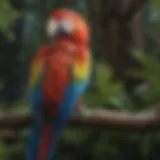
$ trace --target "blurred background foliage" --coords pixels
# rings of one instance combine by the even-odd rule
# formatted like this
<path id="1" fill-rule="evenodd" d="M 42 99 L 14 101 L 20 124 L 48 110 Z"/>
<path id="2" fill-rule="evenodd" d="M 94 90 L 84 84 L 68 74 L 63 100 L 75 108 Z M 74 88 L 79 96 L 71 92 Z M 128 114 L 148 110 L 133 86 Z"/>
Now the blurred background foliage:
<path id="1" fill-rule="evenodd" d="M 59 7 L 66 7 L 77 11 L 87 19 L 91 27 L 91 45 L 93 53 L 94 63 L 93 70 L 93 76 L 91 85 L 84 97 L 84 103 L 91 108 L 99 106 L 103 108 L 129 111 L 133 112 L 144 108 L 151 107 L 156 104 L 160 103 L 160 66 L 159 62 L 160 58 L 160 34 L 159 30 L 160 24 L 160 0 L 153 0 L 149 3 L 145 4 L 141 9 L 143 28 L 144 32 L 145 46 L 141 45 L 130 44 L 129 52 L 142 67 L 137 69 L 127 70 L 125 74 L 137 79 L 141 79 L 140 83 L 132 86 L 125 85 L 129 82 L 124 78 L 115 79 L 115 68 L 110 64 L 110 60 L 107 61 L 104 54 L 113 54 L 111 48 L 102 52 L 99 39 L 103 35 L 97 30 L 104 30 L 94 21 L 102 18 L 96 18 L 94 14 L 99 12 L 97 8 L 98 1 L 93 0 L 93 3 L 88 0 L 68 0 L 64 1 L 58 0 L 1 0 L 0 3 L 0 96 L 1 108 L 5 110 L 8 114 L 12 110 L 24 110 L 24 112 L 28 112 L 26 99 L 28 68 L 30 60 L 37 49 L 41 44 L 45 42 L 44 26 L 47 15 L 53 9 Z M 145 134 L 122 132 L 118 132 L 107 130 L 101 130 L 96 128 L 78 129 L 70 129 L 66 128 L 62 137 L 57 154 L 57 160 L 61 159 L 92 160 L 99 158 L 103 160 L 107 159 L 112 160 L 155 160 L 160 159 L 160 137 L 159 133 L 143 133 Z M 17 132 L 17 135 L 11 140 L 5 142 L 2 130 L 1 133 L 0 160 L 23 159 L 26 138 L 28 130 Z M 136 34 L 140 29 L 134 30 L 130 29 L 131 34 Z M 111 38 L 116 36 L 112 34 L 108 38 L 111 42 L 116 40 Z M 115 59 L 118 59 L 117 54 L 115 54 Z M 122 47 L 126 48 L 129 46 L 125 45 Z M 113 42 L 113 48 L 116 48 Z M 99 32 L 98 36 L 95 31 Z M 121 62 L 120 66 L 124 66 Z M 137 24 L 140 22 L 137 19 Z M 128 89 L 130 86 L 132 90 Z"/>

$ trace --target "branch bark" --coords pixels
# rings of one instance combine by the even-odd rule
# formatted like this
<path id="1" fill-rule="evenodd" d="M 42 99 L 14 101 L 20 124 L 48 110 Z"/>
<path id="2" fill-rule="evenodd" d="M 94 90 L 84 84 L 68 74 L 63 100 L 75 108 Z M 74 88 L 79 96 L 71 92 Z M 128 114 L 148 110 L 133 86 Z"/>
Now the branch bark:
<path id="1" fill-rule="evenodd" d="M 96 109 L 90 110 L 82 109 L 82 111 L 76 113 L 74 112 L 69 121 L 69 126 L 72 127 L 99 127 L 103 129 L 113 129 L 139 132 L 143 132 L 148 131 L 146 132 L 153 131 L 158 131 L 160 128 L 160 116 L 158 115 L 156 110 L 152 110 L 144 111 L 137 113 L 120 112 L 118 111 Z M 18 129 L 23 129 L 30 126 L 33 122 L 29 113 L 22 113 L 24 112 L 18 113 L 6 114 L 2 112 L 1 111 L 0 118 L 0 128 L 3 129 L 7 129 L 7 128 L 11 129 L 20 128 Z"/>

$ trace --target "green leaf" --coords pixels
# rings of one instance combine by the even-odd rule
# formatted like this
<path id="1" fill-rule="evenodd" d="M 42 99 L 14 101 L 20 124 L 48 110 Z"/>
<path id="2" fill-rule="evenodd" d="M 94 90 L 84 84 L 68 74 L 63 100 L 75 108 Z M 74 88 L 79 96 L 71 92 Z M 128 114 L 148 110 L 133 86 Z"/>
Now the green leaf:
<path id="1" fill-rule="evenodd" d="M 158 0 L 151 0 L 151 4 L 155 9 L 160 10 L 160 1 Z"/>
<path id="2" fill-rule="evenodd" d="M 11 4 L 9 0 L 1 0 L 0 3 L 0 32 L 3 33 L 8 40 L 14 40 L 14 35 L 12 31 L 13 28 L 17 19 L 20 18 L 20 14 Z"/>
<path id="3" fill-rule="evenodd" d="M 160 102 L 160 84 L 159 86 L 160 78 L 160 64 L 156 59 L 151 56 L 146 55 L 137 53 L 136 55 L 136 59 L 142 64 L 143 68 L 140 70 L 134 70 L 129 73 L 138 78 L 141 78 L 147 81 L 148 85 L 146 89 L 144 90 L 144 94 L 143 99 L 146 105 L 147 104 L 154 104 Z"/>

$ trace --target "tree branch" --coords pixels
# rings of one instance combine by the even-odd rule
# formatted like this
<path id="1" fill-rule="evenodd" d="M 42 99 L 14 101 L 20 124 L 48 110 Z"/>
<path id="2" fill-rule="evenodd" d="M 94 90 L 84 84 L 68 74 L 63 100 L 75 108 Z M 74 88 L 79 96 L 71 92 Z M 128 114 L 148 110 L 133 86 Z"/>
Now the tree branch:
<path id="1" fill-rule="evenodd" d="M 113 129 L 131 131 L 137 131 L 135 132 L 144 131 L 155 131 L 160 129 L 160 118 L 157 113 L 157 112 L 153 110 L 140 112 L 138 113 L 132 113 L 122 112 L 107 110 L 96 109 L 90 110 L 82 109 L 82 111 L 78 113 L 73 113 L 73 114 L 70 119 L 69 124 L 70 127 L 100 127 L 104 129 Z M 28 127 L 33 123 L 31 119 L 31 116 L 27 113 L 18 113 L 6 114 L 2 112 L 1 111 L 0 118 L 0 128 L 8 128 L 13 129 L 18 128 L 22 129 Z"/>

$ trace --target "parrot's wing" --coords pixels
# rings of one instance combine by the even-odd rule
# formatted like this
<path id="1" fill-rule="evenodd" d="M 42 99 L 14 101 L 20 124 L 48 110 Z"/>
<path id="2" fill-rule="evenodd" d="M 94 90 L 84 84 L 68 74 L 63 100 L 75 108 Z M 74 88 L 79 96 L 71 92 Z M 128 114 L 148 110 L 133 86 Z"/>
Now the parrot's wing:
<path id="1" fill-rule="evenodd" d="M 31 108 L 33 114 L 37 113 L 37 108 L 36 108 L 37 106 L 40 107 L 39 103 L 40 104 L 42 103 L 41 88 L 41 82 L 42 84 L 44 70 L 45 64 L 46 47 L 41 47 L 35 57 L 34 57 L 30 67 L 29 84 L 28 83 L 29 93 L 29 101 Z"/>
<path id="2" fill-rule="evenodd" d="M 60 126 L 59 122 L 60 123 L 67 119 L 68 117 L 68 115 L 70 115 L 74 107 L 76 106 L 77 102 L 82 95 L 86 88 L 88 84 L 88 80 L 84 80 L 86 81 L 78 82 L 77 84 L 69 83 L 66 88 L 64 96 L 58 108 L 58 112 L 56 120 L 59 120 L 56 122 L 58 126 L 59 124 Z"/>
<path id="3" fill-rule="evenodd" d="M 36 55 L 33 59 L 30 67 L 29 83 L 29 87 L 30 89 L 35 87 L 41 78 L 42 76 L 44 65 L 45 61 L 45 57 L 47 49 L 45 46 L 43 47 L 41 47 Z"/>
<path id="4" fill-rule="evenodd" d="M 89 52 L 88 52 L 84 54 L 88 55 L 87 56 L 86 60 L 83 64 L 73 63 L 73 64 L 70 69 L 71 69 L 70 76 L 70 81 L 67 83 L 63 98 L 61 101 L 61 102 L 58 107 L 58 112 L 56 120 L 57 119 L 60 121 L 65 118 L 69 118 L 68 117 L 72 111 L 75 106 L 76 108 L 76 105 L 81 97 L 85 91 L 89 83 L 91 72 L 91 61 Z M 58 121 L 57 123 L 59 123 Z"/>
<path id="5" fill-rule="evenodd" d="M 43 101 L 41 93 L 41 84 L 43 77 L 45 61 L 45 56 L 44 58 L 45 52 L 45 48 L 40 48 L 40 49 L 36 55 L 33 59 L 33 60 L 30 67 L 29 84 L 28 89 L 29 87 L 29 94 L 28 92 L 29 97 L 30 109 L 32 116 L 33 119 L 34 117 L 34 121 L 38 122 L 39 123 L 34 123 L 34 126 L 32 130 L 31 131 L 28 142 L 28 146 L 25 157 L 25 160 L 37 160 L 36 155 L 36 149 L 38 148 L 39 144 L 40 135 L 41 129 L 42 109 L 42 103 Z"/>

